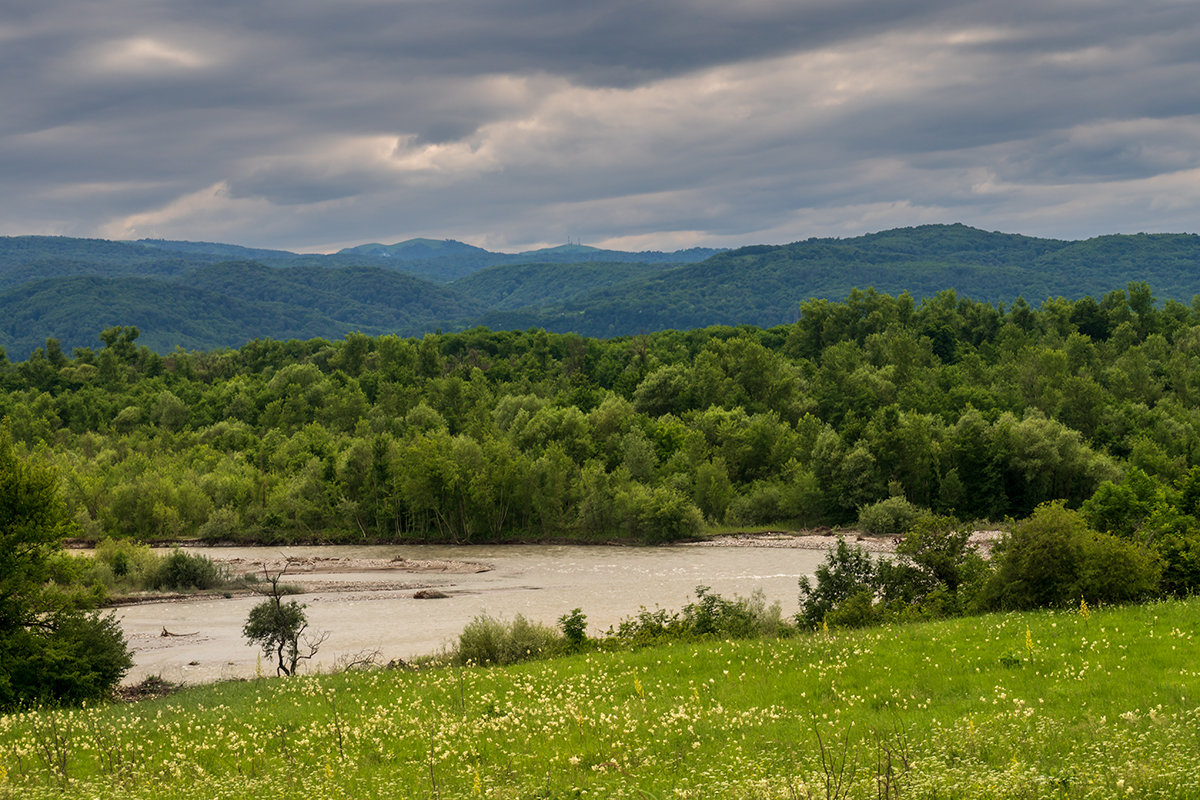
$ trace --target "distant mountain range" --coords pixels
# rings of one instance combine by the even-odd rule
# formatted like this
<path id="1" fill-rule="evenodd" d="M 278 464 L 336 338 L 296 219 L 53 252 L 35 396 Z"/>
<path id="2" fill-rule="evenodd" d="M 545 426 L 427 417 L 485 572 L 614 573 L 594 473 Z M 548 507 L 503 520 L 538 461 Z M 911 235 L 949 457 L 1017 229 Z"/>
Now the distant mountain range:
<path id="1" fill-rule="evenodd" d="M 25 358 L 48 337 L 58 338 L 65 349 L 99 346 L 98 331 L 114 325 L 135 325 L 142 331 L 139 341 L 159 351 L 237 346 L 253 338 L 340 338 L 351 331 L 411 335 L 483 325 L 496 329 L 538 327 L 593 336 L 613 336 L 717 324 L 770 326 L 795 321 L 802 301 L 815 297 L 842 299 L 855 287 L 924 298 L 948 289 L 978 300 L 1007 303 L 1021 296 L 1035 304 L 1048 297 L 1099 296 L 1137 280 L 1149 283 L 1158 299 L 1189 301 L 1200 292 L 1200 236 L 1187 234 L 1115 235 L 1072 242 L 987 232 L 961 225 L 928 225 L 845 239 L 815 239 L 779 246 L 630 253 L 572 245 L 514 254 L 493 252 L 452 240 L 415 239 L 391 245 L 367 244 L 324 256 L 215 243 L 148 240 L 133 242 L 34 236 L 0 238 L 0 344 L 14 361 Z"/>

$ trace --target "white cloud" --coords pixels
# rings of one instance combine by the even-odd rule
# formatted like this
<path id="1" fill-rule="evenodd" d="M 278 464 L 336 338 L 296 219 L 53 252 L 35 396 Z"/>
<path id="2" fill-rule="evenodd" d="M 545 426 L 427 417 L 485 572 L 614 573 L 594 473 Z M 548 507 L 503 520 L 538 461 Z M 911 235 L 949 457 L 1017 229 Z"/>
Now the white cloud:
<path id="1" fill-rule="evenodd" d="M 104 237 L 115 239 L 157 238 L 173 236 L 182 224 L 211 236 L 218 236 L 223 232 L 241 234 L 246 230 L 248 221 L 269 210 L 269 204 L 260 199 L 232 198 L 224 181 L 180 197 L 160 208 L 109 221 L 101 226 L 99 231 Z"/>
<path id="2" fill-rule="evenodd" d="M 107 43 L 97 49 L 94 58 L 95 67 L 113 72 L 150 73 L 165 69 L 196 69 L 208 66 L 212 63 L 207 55 L 176 44 L 169 43 L 152 37 L 142 36 Z"/>

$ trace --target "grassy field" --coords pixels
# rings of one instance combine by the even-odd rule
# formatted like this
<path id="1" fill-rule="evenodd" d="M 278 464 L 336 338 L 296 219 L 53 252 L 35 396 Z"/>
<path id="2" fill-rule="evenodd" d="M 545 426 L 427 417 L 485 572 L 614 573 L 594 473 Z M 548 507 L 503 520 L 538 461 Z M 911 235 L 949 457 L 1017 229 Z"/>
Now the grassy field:
<path id="1" fill-rule="evenodd" d="M 987 616 L 935 623 L 808 635 L 784 641 L 681 643 L 633 652 L 588 654 L 506 668 L 385 671 L 218 684 L 139 704 L 0 716 L 0 798 L 304 798 L 783 798 L 1025 798 L 1200 797 L 1200 601 L 1187 601 L 1117 609 Z"/>

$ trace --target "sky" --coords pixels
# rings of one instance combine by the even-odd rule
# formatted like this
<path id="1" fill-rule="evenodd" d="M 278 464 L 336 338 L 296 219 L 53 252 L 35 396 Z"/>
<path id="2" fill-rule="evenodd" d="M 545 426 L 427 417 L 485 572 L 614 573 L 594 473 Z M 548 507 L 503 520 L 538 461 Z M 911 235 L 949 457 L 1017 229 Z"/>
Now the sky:
<path id="1" fill-rule="evenodd" d="M 568 242 L 631 250 L 786 243 L 814 236 L 846 236 L 910 225 L 959 222 L 985 229 L 1074 240 L 1109 233 L 1200 231 L 1200 4 L 1193 0 L 552 0 L 37 0 L 8 0 L 0 17 L 0 235 L 49 234 L 117 239 L 158 238 L 216 241 L 310 252 L 417 237 L 452 238 L 496 250 L 514 251 Z"/>

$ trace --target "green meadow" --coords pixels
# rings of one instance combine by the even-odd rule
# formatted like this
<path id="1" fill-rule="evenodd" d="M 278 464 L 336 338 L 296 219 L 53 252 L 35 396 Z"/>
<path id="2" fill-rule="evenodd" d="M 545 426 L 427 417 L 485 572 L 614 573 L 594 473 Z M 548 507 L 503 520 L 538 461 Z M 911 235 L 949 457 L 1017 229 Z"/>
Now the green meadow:
<path id="1" fill-rule="evenodd" d="M 629 798 L 1025 798 L 1200 797 L 1200 599 L 1115 608 L 1004 614 L 858 630 L 829 630 L 778 640 L 676 642 L 627 652 L 594 652 L 513 666 L 384 670 L 223 683 L 192 688 L 164 699 L 133 704 L 25 712 L 0 717 L 0 798 L 180 798 Z"/>

